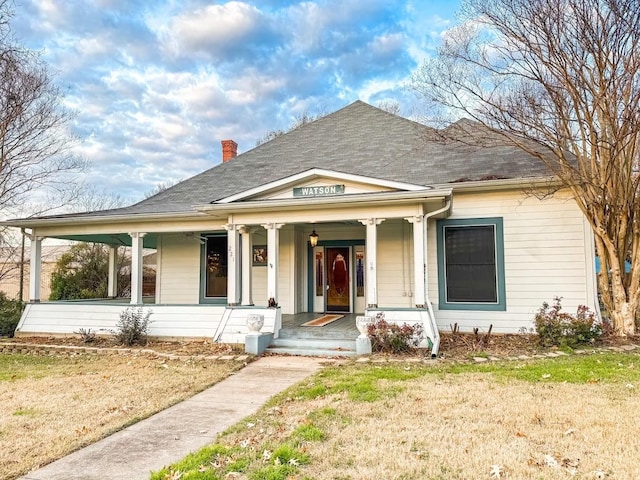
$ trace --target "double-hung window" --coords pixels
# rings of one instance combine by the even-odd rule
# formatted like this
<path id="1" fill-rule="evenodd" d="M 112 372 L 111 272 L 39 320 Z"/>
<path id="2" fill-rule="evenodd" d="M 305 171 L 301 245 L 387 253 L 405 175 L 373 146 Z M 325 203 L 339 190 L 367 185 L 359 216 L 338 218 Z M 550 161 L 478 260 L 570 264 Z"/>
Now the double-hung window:
<path id="1" fill-rule="evenodd" d="M 500 217 L 491 218 L 440 220 L 437 223 L 438 274 L 439 282 L 439 309 L 444 310 L 506 310 L 505 297 L 503 223 Z"/>

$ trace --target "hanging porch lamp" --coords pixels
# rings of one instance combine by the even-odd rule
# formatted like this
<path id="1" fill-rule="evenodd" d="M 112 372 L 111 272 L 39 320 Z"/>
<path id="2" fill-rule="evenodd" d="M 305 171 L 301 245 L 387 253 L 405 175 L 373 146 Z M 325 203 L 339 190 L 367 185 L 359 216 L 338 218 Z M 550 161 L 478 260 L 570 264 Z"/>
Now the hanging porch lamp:
<path id="1" fill-rule="evenodd" d="M 309 236 L 309 240 L 311 247 L 316 247 L 317 245 L 319 236 L 318 235 L 315 231 L 315 228 Z"/>

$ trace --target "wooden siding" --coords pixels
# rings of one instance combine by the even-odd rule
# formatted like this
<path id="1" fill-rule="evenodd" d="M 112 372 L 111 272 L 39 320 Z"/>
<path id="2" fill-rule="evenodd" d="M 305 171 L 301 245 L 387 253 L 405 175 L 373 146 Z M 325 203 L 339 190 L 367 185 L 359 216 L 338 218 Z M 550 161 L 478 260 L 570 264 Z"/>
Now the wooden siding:
<path id="1" fill-rule="evenodd" d="M 224 343 L 243 343 L 247 332 L 246 321 L 247 315 L 257 313 L 265 316 L 265 323 L 262 331 L 269 332 L 277 331 L 281 326 L 281 315 L 279 309 L 227 308 L 223 306 L 203 305 L 151 305 L 143 307 L 145 312 L 151 311 L 149 331 L 149 335 L 161 337 L 208 338 Z M 28 304 L 25 309 L 16 331 L 17 335 L 41 334 L 72 335 L 81 328 L 88 329 L 99 334 L 109 334 L 115 330 L 120 314 L 130 305 L 109 303 L 52 302 Z"/>
<path id="2" fill-rule="evenodd" d="M 504 247 L 506 294 L 506 311 L 484 311 L 438 310 L 437 246 L 436 241 L 436 220 L 431 220 L 428 225 L 428 286 L 430 299 L 434 306 L 436 319 L 440 329 L 447 332 L 455 322 L 465 332 L 477 327 L 486 331 L 491 324 L 495 332 L 514 333 L 533 327 L 533 316 L 544 301 L 551 302 L 555 296 L 563 296 L 563 308 L 572 313 L 580 303 L 593 309 L 595 300 L 591 281 L 593 262 L 592 242 L 582 214 L 573 200 L 566 194 L 557 194 L 550 198 L 542 200 L 514 191 L 480 194 L 454 193 L 452 219 L 492 217 L 502 217 L 504 224 Z"/>
<path id="3" fill-rule="evenodd" d="M 414 291 L 412 225 L 402 219 L 387 219 L 378 226 L 377 234 L 378 238 L 377 249 L 377 277 L 378 305 L 385 308 L 397 307 L 404 308 L 413 307 L 413 289 Z"/>
<path id="4" fill-rule="evenodd" d="M 112 304 L 65 302 L 47 303 L 28 304 L 16 331 L 22 335 L 30 333 L 72 334 L 82 328 L 91 330 L 99 334 L 107 334 L 115 329 L 120 315 L 130 305 L 124 304 Z M 153 305 L 144 307 L 144 312 L 151 311 L 149 334 L 153 336 L 200 337 L 212 337 L 225 309 L 217 306 L 188 306 Z"/>
<path id="5" fill-rule="evenodd" d="M 162 236 L 161 247 L 161 253 L 158 257 L 161 275 L 159 280 L 160 288 L 157 302 L 165 304 L 199 304 L 201 268 L 200 264 L 201 246 L 197 235 L 189 237 L 179 234 L 167 234 Z"/>

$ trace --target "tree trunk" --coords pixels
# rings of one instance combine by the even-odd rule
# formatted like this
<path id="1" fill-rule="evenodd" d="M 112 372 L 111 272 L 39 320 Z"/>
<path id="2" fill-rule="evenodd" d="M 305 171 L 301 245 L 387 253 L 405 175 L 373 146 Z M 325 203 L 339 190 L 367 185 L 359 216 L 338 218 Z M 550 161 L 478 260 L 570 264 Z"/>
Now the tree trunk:
<path id="1" fill-rule="evenodd" d="M 636 328 L 635 321 L 637 308 L 633 308 L 631 303 L 627 302 L 624 302 L 620 304 L 616 303 L 615 305 L 615 309 L 609 312 L 614 328 L 615 334 L 619 336 L 631 336 L 636 334 Z"/>
<path id="2" fill-rule="evenodd" d="M 605 307 L 608 311 L 614 332 L 617 336 L 630 336 L 636 334 L 636 318 L 640 297 L 640 291 L 636 288 L 631 287 L 625 280 L 625 265 L 619 261 L 620 255 L 615 246 L 609 239 L 596 236 L 596 250 L 600 260 L 599 286 Z"/>

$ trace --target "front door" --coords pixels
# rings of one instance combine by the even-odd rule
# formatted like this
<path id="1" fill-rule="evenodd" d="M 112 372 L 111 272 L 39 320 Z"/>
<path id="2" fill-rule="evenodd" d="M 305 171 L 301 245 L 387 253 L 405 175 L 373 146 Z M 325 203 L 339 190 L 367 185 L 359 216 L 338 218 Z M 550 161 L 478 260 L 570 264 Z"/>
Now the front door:
<path id="1" fill-rule="evenodd" d="M 351 257 L 351 247 L 326 247 L 325 252 L 326 256 L 325 271 L 327 283 L 325 312 L 351 312 L 351 277 L 350 273 Z"/>

